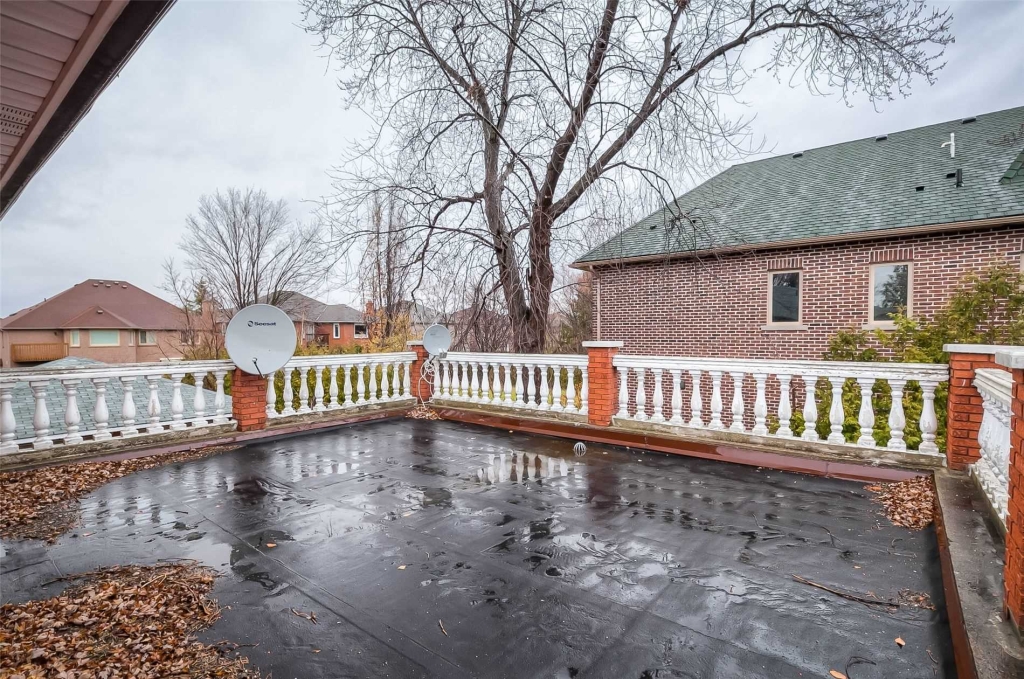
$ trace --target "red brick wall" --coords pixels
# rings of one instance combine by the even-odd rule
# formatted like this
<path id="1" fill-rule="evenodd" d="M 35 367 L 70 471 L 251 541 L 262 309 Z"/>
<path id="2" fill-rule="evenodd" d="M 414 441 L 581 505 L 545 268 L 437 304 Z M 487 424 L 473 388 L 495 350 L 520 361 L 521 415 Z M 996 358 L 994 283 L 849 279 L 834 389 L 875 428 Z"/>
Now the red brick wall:
<path id="1" fill-rule="evenodd" d="M 587 347 L 588 357 L 588 423 L 599 426 L 609 426 L 618 408 L 618 397 L 617 380 L 612 362 L 619 349 L 616 345 L 611 347 Z"/>
<path id="2" fill-rule="evenodd" d="M 421 341 L 407 343 L 407 348 L 415 353 L 416 357 L 410 368 L 411 393 L 416 398 L 424 403 L 430 400 L 433 386 L 431 380 L 421 380 L 423 365 L 430 356 Z"/>
<path id="3" fill-rule="evenodd" d="M 1004 575 L 1006 592 L 1005 600 L 1007 609 L 1019 630 L 1024 630 L 1024 369 L 1014 369 L 1013 374 L 1013 394 L 1011 418 L 1011 446 L 1009 466 L 1009 494 L 1006 543 L 1006 554 Z"/>
<path id="4" fill-rule="evenodd" d="M 595 339 L 624 341 L 623 353 L 638 354 L 801 359 L 820 359 L 831 336 L 841 328 L 860 328 L 868 322 L 870 264 L 883 261 L 912 261 L 912 316 L 929 318 L 942 308 L 951 291 L 969 269 L 979 270 L 998 262 L 1020 263 L 1024 242 L 1024 224 L 1006 227 L 897 238 L 888 240 L 813 246 L 703 258 L 699 261 L 681 260 L 599 267 L 595 272 L 598 289 L 594 297 Z M 801 269 L 802 321 L 808 329 L 793 331 L 766 330 L 769 270 Z"/>
<path id="5" fill-rule="evenodd" d="M 266 424 L 266 401 L 267 380 L 256 375 L 251 375 L 236 368 L 233 374 L 232 385 L 232 412 L 237 424 L 238 431 L 250 431 L 264 429 Z"/>
<path id="6" fill-rule="evenodd" d="M 994 362 L 993 354 L 950 353 L 950 371 L 949 394 L 947 405 L 947 444 L 946 448 L 947 464 L 952 470 L 962 470 L 981 457 L 980 448 L 978 441 L 978 435 L 984 411 L 982 397 L 974 385 L 975 370 L 982 368 L 1002 368 Z"/>

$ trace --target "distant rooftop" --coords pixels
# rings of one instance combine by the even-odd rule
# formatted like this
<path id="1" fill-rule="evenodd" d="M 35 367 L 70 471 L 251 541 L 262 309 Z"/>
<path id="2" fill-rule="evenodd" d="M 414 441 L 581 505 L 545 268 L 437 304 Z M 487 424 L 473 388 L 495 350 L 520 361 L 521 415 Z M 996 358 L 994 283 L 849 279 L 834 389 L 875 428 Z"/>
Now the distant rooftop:
<path id="1" fill-rule="evenodd" d="M 580 258 L 579 264 L 758 246 L 765 247 L 824 238 L 853 238 L 862 233 L 913 227 L 934 226 L 998 218 L 1024 217 L 1024 106 L 1006 110 L 735 165 L 673 201 Z M 955 134 L 955 157 L 951 157 L 950 137 Z"/>
<path id="2" fill-rule="evenodd" d="M 48 299 L 10 315 L 0 321 L 3 330 L 40 329 L 117 329 L 176 330 L 182 327 L 182 311 L 172 304 L 123 280 L 88 279 Z"/>

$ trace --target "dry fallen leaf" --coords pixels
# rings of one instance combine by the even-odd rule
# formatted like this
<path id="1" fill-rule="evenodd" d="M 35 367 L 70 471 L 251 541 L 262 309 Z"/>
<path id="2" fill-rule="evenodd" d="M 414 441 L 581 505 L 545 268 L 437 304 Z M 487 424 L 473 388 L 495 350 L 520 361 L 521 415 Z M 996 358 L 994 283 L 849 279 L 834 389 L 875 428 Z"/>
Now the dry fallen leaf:
<path id="1" fill-rule="evenodd" d="M 900 637 L 895 638 L 895 643 L 901 648 L 905 646 L 905 641 Z"/>
<path id="2" fill-rule="evenodd" d="M 866 490 L 876 493 L 875 499 L 885 506 L 887 516 L 891 522 L 898 526 L 914 529 L 922 529 L 933 522 L 935 503 L 934 484 L 929 476 L 919 476 L 904 481 L 867 486 Z"/>
<path id="3" fill-rule="evenodd" d="M 268 548 L 272 548 L 276 547 L 276 543 L 269 542 L 265 544 Z"/>
<path id="4" fill-rule="evenodd" d="M 847 675 L 837 670 L 832 669 L 829 674 L 835 679 L 848 679 Z"/>
<path id="5" fill-rule="evenodd" d="M 404 570 L 406 569 L 406 565 L 403 564 L 403 565 L 398 566 L 398 570 Z"/>

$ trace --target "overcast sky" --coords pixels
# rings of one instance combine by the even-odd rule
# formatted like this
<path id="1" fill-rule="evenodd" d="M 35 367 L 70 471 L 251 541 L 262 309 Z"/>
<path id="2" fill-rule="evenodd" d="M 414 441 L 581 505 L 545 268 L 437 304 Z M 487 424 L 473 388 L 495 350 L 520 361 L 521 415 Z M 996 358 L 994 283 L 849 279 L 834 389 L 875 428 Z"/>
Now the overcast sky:
<path id="1" fill-rule="evenodd" d="M 55 294 L 87 278 L 123 279 L 160 295 L 161 263 L 176 252 L 186 216 L 195 209 L 200 196 L 220 188 L 255 186 L 286 200 L 294 218 L 307 219 L 312 207 L 307 201 L 331 192 L 326 171 L 337 162 L 349 141 L 368 130 L 362 115 L 343 109 L 333 66 L 315 48 L 315 39 L 299 29 L 300 8 L 293 2 L 211 2 L 179 0 L 59 150 L 50 158 L 0 224 L 0 315 L 6 315 Z M 851 108 L 836 98 L 821 98 L 762 77 L 744 92 L 748 115 L 757 115 L 752 128 L 778 154 L 1024 105 L 1024 70 L 1021 66 L 1020 27 L 1024 25 L 1024 0 L 963 0 L 951 3 L 956 41 L 947 51 L 948 65 L 932 88 L 920 81 L 909 99 L 880 104 L 877 111 L 861 98 Z M 355 302 L 351 291 L 335 290 L 321 296 L 326 302 Z"/>

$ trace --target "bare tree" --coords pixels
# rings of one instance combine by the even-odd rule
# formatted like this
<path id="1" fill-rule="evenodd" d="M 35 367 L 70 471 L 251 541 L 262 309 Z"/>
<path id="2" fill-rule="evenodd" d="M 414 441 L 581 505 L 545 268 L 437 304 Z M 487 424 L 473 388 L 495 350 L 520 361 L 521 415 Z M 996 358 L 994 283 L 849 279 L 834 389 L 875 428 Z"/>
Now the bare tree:
<path id="1" fill-rule="evenodd" d="M 912 76 L 932 81 L 945 45 L 951 41 L 948 12 L 929 11 L 921 0 L 604 0 L 304 0 L 307 29 L 319 35 L 346 68 L 339 84 L 349 103 L 372 113 L 381 125 L 370 141 L 356 148 L 336 180 L 339 196 L 324 207 L 340 243 L 362 237 L 354 207 L 383 191 L 401 200 L 415 261 L 425 266 L 456 241 L 473 245 L 495 267 L 515 335 L 515 351 L 542 351 L 554 273 L 553 251 L 570 246 L 572 229 L 595 219 L 594 205 L 610 193 L 630 202 L 644 186 L 664 200 L 682 173 L 712 167 L 743 148 L 746 122 L 725 119 L 719 99 L 738 95 L 757 68 L 801 79 L 813 90 L 838 89 L 844 96 L 861 91 L 874 101 L 907 92 Z"/>
<path id="2" fill-rule="evenodd" d="M 169 259 L 164 264 L 164 276 L 163 289 L 172 295 L 181 313 L 181 325 L 178 346 L 185 360 L 205 360 L 221 358 L 224 350 L 224 339 L 221 324 L 225 321 L 223 311 L 213 298 L 204 279 L 194 273 L 183 273 L 175 267 L 173 260 Z"/>
<path id="3" fill-rule="evenodd" d="M 364 301 L 369 303 L 367 322 L 372 325 L 372 333 L 390 338 L 398 325 L 398 316 L 407 313 L 402 303 L 408 294 L 408 273 L 409 261 L 407 242 L 408 235 L 403 227 L 400 211 L 395 200 L 383 199 L 378 196 L 371 206 L 369 231 L 358 270 L 359 283 Z"/>
<path id="4" fill-rule="evenodd" d="M 200 197 L 198 214 L 187 216 L 185 234 L 179 246 L 186 256 L 185 269 L 192 280 L 203 280 L 210 296 L 226 309 L 239 309 L 258 302 L 279 305 L 285 292 L 311 292 L 322 286 L 334 263 L 331 250 L 322 238 L 319 228 L 291 222 L 284 200 L 272 201 L 263 190 L 230 188 L 224 193 L 218 192 Z"/>

